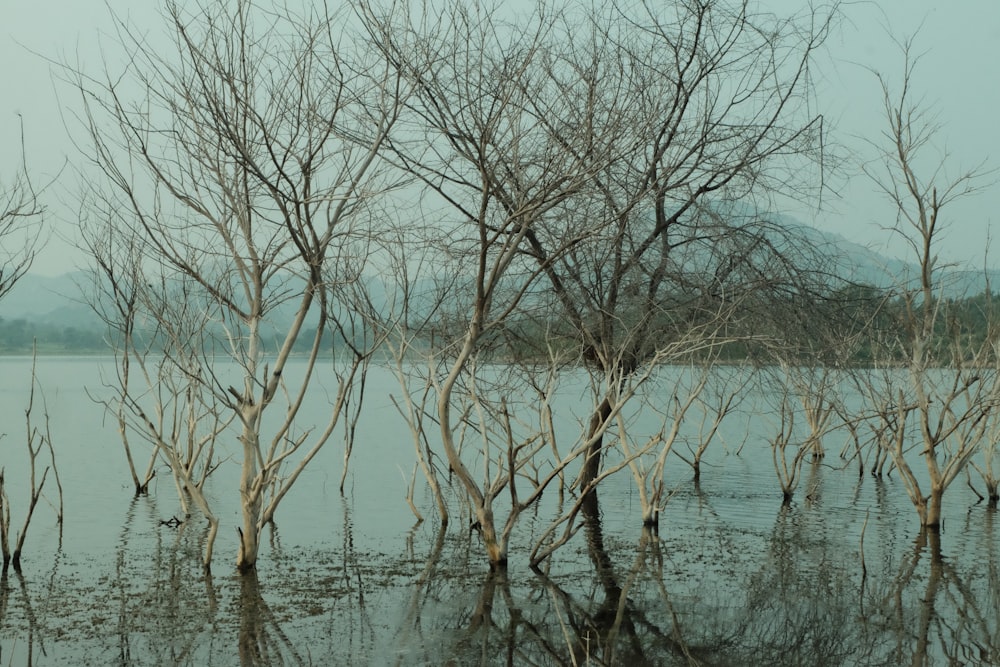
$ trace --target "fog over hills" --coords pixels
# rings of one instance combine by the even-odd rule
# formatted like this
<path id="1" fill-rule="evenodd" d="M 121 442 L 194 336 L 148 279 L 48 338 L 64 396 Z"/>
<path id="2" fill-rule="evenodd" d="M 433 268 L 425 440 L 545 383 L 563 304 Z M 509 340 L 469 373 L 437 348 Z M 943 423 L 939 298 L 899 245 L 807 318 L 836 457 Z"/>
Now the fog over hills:
<path id="1" fill-rule="evenodd" d="M 22 320 L 35 323 L 98 330 L 104 327 L 84 299 L 84 292 L 90 284 L 90 279 L 86 272 L 80 270 L 53 277 L 27 273 L 7 295 L 0 299 L 0 319 L 7 321 Z M 852 282 L 869 284 L 884 288 L 916 279 L 918 272 L 916 265 L 888 257 L 836 234 L 816 229 L 787 216 L 771 216 L 773 220 L 793 230 L 820 248 L 822 253 L 830 258 L 830 271 Z M 977 271 L 945 268 L 937 278 L 945 296 L 970 296 L 984 292 L 988 281 L 993 290 L 1000 284 L 1000 271 Z"/>
<path id="2" fill-rule="evenodd" d="M 7 320 L 22 319 L 33 322 L 82 327 L 97 327 L 101 323 L 88 304 L 84 301 L 81 287 L 89 284 L 90 279 L 85 271 L 75 271 L 54 277 L 42 276 L 30 273 L 23 276 L 10 292 L 0 299 L 0 318 Z"/>
<path id="3" fill-rule="evenodd" d="M 851 241 L 840 235 L 811 227 L 789 217 L 778 215 L 771 219 L 793 229 L 821 249 L 833 262 L 832 270 L 851 282 L 868 284 L 883 288 L 915 283 L 919 278 L 919 266 L 914 263 L 888 257 L 860 244 Z M 1000 289 L 1000 270 L 974 270 L 969 267 L 941 265 L 935 276 L 938 291 L 947 297 L 973 296 L 984 292 L 988 284 L 993 291 Z"/>

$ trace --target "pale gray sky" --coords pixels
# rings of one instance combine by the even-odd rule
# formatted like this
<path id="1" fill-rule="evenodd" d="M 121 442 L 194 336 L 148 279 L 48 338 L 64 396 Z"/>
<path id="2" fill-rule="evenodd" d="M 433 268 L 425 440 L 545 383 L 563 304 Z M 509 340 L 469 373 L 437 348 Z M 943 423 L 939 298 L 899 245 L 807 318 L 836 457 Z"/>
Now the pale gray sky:
<path id="1" fill-rule="evenodd" d="M 992 167 L 1000 167 L 1000 129 L 996 120 L 1000 106 L 1000 0 L 877 0 L 847 3 L 845 21 L 831 39 L 817 74 L 817 102 L 831 125 L 833 140 L 847 148 L 847 172 L 856 176 L 840 187 L 841 197 L 825 199 L 822 212 L 798 206 L 785 211 L 804 221 L 898 257 L 904 252 L 880 226 L 894 221 L 894 211 L 860 174 L 860 163 L 873 153 L 863 138 L 877 139 L 884 126 L 879 86 L 867 68 L 873 68 L 896 80 L 901 73 L 902 57 L 886 35 L 887 28 L 902 38 L 920 29 L 915 46 L 924 54 L 914 83 L 920 96 L 937 112 L 940 123 L 939 148 L 947 153 L 952 174 L 985 161 Z M 67 160 L 76 160 L 59 109 L 76 103 L 70 90 L 53 82 L 51 66 L 33 51 L 58 61 L 78 61 L 86 68 L 100 68 L 102 32 L 110 31 L 109 7 L 154 32 L 159 29 L 158 3 L 117 0 L 0 0 L 0 175 L 0 182 L 6 182 L 18 163 L 19 148 L 18 113 L 23 115 L 29 168 L 38 184 L 52 178 Z M 940 248 L 942 258 L 981 266 L 990 228 L 1000 215 L 1000 184 L 950 209 L 949 231 Z M 50 222 L 64 233 L 72 229 L 74 214 L 70 194 L 76 185 L 68 172 L 46 195 Z M 86 262 L 79 253 L 56 236 L 38 259 L 34 271 L 53 276 Z M 782 14 L 802 10 L 803 0 L 758 0 L 761 6 Z M 1000 247 L 996 247 L 990 265 L 1000 267 Z"/>

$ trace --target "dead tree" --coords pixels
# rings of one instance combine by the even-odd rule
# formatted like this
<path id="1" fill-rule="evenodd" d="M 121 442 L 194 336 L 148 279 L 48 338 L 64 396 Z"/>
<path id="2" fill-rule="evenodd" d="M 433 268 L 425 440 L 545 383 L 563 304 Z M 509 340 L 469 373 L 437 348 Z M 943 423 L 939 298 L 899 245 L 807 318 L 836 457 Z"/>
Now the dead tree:
<path id="1" fill-rule="evenodd" d="M 27 534 L 37 505 L 42 498 L 49 472 L 52 472 L 57 491 L 57 503 L 52 503 L 61 535 L 64 512 L 63 496 L 49 424 L 49 417 L 35 370 L 37 358 L 33 358 L 27 406 L 25 410 L 25 441 L 28 458 L 27 470 L 28 486 L 28 500 L 21 529 L 17 531 L 12 549 L 10 536 L 11 522 L 11 504 L 5 486 L 5 468 L 0 467 L 0 552 L 3 558 L 2 573 L 4 578 L 10 565 L 17 572 L 21 572 L 21 559 Z M 38 426 L 36 399 L 42 402 L 44 422 L 43 426 Z"/>
<path id="2" fill-rule="evenodd" d="M 545 277 L 565 336 L 575 342 L 596 378 L 626 378 L 653 363 L 669 363 L 685 352 L 663 355 L 677 340 L 687 340 L 693 352 L 735 344 L 746 354 L 748 338 L 777 340 L 787 323 L 781 303 L 813 303 L 830 282 L 811 243 L 765 213 L 774 196 L 819 197 L 822 190 L 824 131 L 822 116 L 807 112 L 810 62 L 827 35 L 838 8 L 785 19 L 752 12 L 748 3 L 711 0 L 667 4 L 648 2 L 628 7 L 615 3 L 578 14 L 573 38 L 548 60 L 544 74 L 561 92 L 562 107 L 572 110 L 570 119 L 555 117 L 544 97 L 530 108 L 551 137 L 580 161 L 596 153 L 615 157 L 593 165 L 586 182 L 564 206 L 565 214 L 555 223 L 530 229 L 525 251 Z M 601 470 L 603 439 L 595 436 L 582 481 L 593 480 Z M 601 399 L 591 416 L 592 436 L 606 423 L 612 402 Z M 561 252 L 564 238 L 582 239 Z M 687 336 L 692 327 L 704 332 L 700 340 Z M 604 390 L 608 398 L 619 391 L 610 385 Z M 579 238 L 579 228 L 594 230 Z"/>
<path id="3" fill-rule="evenodd" d="M 918 58 L 914 56 L 912 39 L 899 44 L 904 60 L 900 84 L 878 73 L 887 125 L 881 141 L 872 140 L 879 157 L 865 165 L 866 173 L 895 208 L 896 220 L 885 227 L 911 249 L 917 267 L 915 276 L 902 276 L 896 290 L 899 313 L 899 335 L 894 343 L 907 372 L 887 376 L 891 384 L 874 389 L 880 396 L 893 396 L 897 416 L 886 424 L 891 430 L 889 453 L 919 516 L 921 527 L 936 529 L 940 526 L 944 493 L 980 449 L 1000 403 L 1000 380 L 993 340 L 972 344 L 951 311 L 944 266 L 938 264 L 937 244 L 949 225 L 944 213 L 954 201 L 972 195 L 987 185 L 988 172 L 980 166 L 949 176 L 947 156 L 934 149 L 938 129 L 922 104 L 914 98 L 913 77 Z M 928 480 L 924 483 L 911 466 L 915 465 L 913 450 L 926 468 Z"/>
<path id="4" fill-rule="evenodd" d="M 155 473 L 158 450 L 155 446 L 145 453 L 146 466 L 137 467 L 128 428 L 127 409 L 128 399 L 149 387 L 134 388 L 133 384 L 150 375 L 143 366 L 151 354 L 157 354 L 155 328 L 141 325 L 144 318 L 143 297 L 148 282 L 143 269 L 144 254 L 141 236 L 134 234 L 126 235 L 109 219 L 97 220 L 88 213 L 89 205 L 81 205 L 80 242 L 95 265 L 89 285 L 80 285 L 83 297 L 106 326 L 106 340 L 115 357 L 115 377 L 102 382 L 115 398 L 109 399 L 91 397 L 115 417 L 136 496 L 147 494 Z"/>
<path id="5" fill-rule="evenodd" d="M 19 115 L 19 121 L 21 154 L 18 169 L 10 180 L 0 181 L 0 298 L 7 294 L 21 277 L 29 270 L 41 244 L 41 224 L 44 208 L 40 199 L 41 192 L 37 190 L 28 172 L 24 136 L 23 119 Z"/>
<path id="6" fill-rule="evenodd" d="M 284 8 L 272 12 L 243 1 L 229 4 L 166 2 L 167 46 L 150 41 L 144 30 L 119 19 L 118 41 L 128 57 L 122 71 L 85 72 L 69 67 L 67 76 L 79 92 L 85 150 L 90 162 L 88 203 L 103 204 L 91 214 L 109 221 L 122 239 L 141 238 L 145 260 L 169 281 L 184 284 L 191 302 L 213 314 L 209 332 L 217 343 L 199 358 L 197 379 L 236 420 L 241 464 L 240 498 L 242 510 L 237 567 L 243 572 L 256 567 L 260 532 L 303 470 L 327 442 L 342 417 L 362 359 L 356 354 L 336 355 L 338 387 L 325 424 L 301 424 L 300 410 L 329 339 L 342 343 L 351 311 L 343 307 L 342 288 L 358 280 L 358 263 L 341 265 L 341 258 L 366 259 L 368 238 L 377 233 L 364 203 L 391 185 L 378 178 L 377 155 L 400 109 L 401 90 L 398 76 L 339 36 L 346 17 Z M 305 368 L 294 379 L 285 375 L 290 357 L 301 349 Z M 263 418 L 272 412 L 281 412 L 276 421 Z M 239 369 L 234 377 L 223 366 Z"/>
<path id="7" fill-rule="evenodd" d="M 565 218 L 565 206 L 608 155 L 600 150 L 581 156 L 545 127 L 559 114 L 570 114 L 557 84 L 541 75 L 557 40 L 567 38 L 560 14 L 540 9 L 523 22 L 500 19 L 496 10 L 451 1 L 432 17 L 414 14 L 398 6 L 387 12 L 363 4 L 362 14 L 372 46 L 414 91 L 400 126 L 408 129 L 385 145 L 386 159 L 425 188 L 425 198 L 434 200 L 438 238 L 431 240 L 441 259 L 436 266 L 454 267 L 457 274 L 449 294 L 450 326 L 436 332 L 431 356 L 437 372 L 427 379 L 435 395 L 435 409 L 444 457 L 470 504 L 491 568 L 506 567 L 509 536 L 520 513 L 539 499 L 545 487 L 582 454 L 578 447 L 563 450 L 544 476 L 532 481 L 526 492 L 517 483 L 541 451 L 550 452 L 544 433 L 547 426 L 517 413 L 525 404 L 513 398 L 522 387 L 513 368 L 503 381 L 520 383 L 503 390 L 484 370 L 491 359 L 506 356 L 504 342 L 511 320 L 526 309 L 539 306 L 535 292 L 541 271 L 524 257 L 530 235 Z M 565 236 L 551 252 L 554 257 L 590 232 L 582 227 Z M 504 520 L 494 516 L 494 504 L 500 493 L 509 494 L 510 511 Z M 547 119 L 538 115 L 538 104 L 551 105 Z M 475 446 L 463 445 L 465 435 L 477 434 Z"/>

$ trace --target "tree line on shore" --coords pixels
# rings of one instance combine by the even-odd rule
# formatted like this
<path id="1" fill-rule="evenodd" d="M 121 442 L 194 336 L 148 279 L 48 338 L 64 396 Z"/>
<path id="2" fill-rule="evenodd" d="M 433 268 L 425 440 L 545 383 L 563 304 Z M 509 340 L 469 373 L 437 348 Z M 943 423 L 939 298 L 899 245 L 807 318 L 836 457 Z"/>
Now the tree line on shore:
<path id="1" fill-rule="evenodd" d="M 877 364 L 905 364 L 906 358 L 901 347 L 893 344 L 901 334 L 906 315 L 903 299 L 893 297 L 893 289 L 864 285 L 855 285 L 827 295 L 823 307 L 836 310 L 838 319 L 872 323 L 852 347 L 835 360 L 831 356 L 826 362 L 855 366 Z M 50 317 L 44 322 L 27 317 L 0 318 L 0 354 L 29 355 L 35 352 L 44 355 L 72 354 L 101 355 L 113 353 L 122 342 L 111 337 L 103 323 L 64 325 Z M 957 336 L 967 340 L 971 349 L 980 349 L 990 338 L 998 294 L 985 291 L 975 295 L 944 298 L 948 316 L 935 322 L 933 344 L 935 362 L 943 366 L 952 363 L 948 353 L 949 341 Z M 540 322 L 530 318 L 520 319 L 514 317 L 507 325 L 506 338 L 520 342 L 515 346 L 501 346 L 494 349 L 494 358 L 501 360 L 509 357 L 523 361 L 535 356 L 541 360 L 546 344 L 554 343 L 568 349 L 578 344 L 570 329 L 559 334 L 563 322 L 553 318 Z M 751 331 L 747 331 L 721 346 L 720 360 L 731 363 L 753 361 L 759 358 L 759 350 L 741 341 L 752 339 Z M 329 355 L 345 344 L 327 330 L 323 335 L 323 349 Z M 294 347 L 297 353 L 307 353 L 309 348 L 306 342 L 315 336 L 315 327 L 307 327 L 304 338 Z M 156 339 L 155 331 L 134 334 L 147 338 L 150 349 L 163 349 L 166 343 Z M 801 349 L 817 348 L 817 341 L 810 341 L 804 331 L 803 338 L 789 342 Z M 264 344 L 267 349 L 277 349 L 280 339 L 274 338 Z M 432 345 L 431 332 L 418 341 L 425 347 Z M 225 337 L 221 328 L 215 335 L 221 340 Z M 446 326 L 446 322 L 437 322 L 439 328 Z"/>

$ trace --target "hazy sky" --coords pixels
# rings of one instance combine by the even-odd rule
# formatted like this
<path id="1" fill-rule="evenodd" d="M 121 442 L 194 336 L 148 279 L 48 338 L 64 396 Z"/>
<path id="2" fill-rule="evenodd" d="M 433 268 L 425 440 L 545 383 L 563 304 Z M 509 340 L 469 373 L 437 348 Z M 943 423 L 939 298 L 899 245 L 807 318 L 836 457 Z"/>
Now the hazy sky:
<path id="1" fill-rule="evenodd" d="M 948 3 L 931 0 L 875 0 L 845 4 L 846 19 L 830 40 L 817 70 L 817 103 L 829 122 L 833 141 L 844 146 L 849 159 L 845 172 L 856 176 L 838 187 L 841 197 L 827 197 L 821 211 L 802 206 L 786 211 L 807 222 L 895 256 L 905 257 L 903 247 L 880 227 L 894 221 L 894 211 L 860 173 L 861 161 L 872 158 L 872 149 L 863 139 L 877 139 L 884 126 L 879 85 L 867 67 L 883 72 L 892 80 L 898 80 L 902 67 L 901 55 L 886 34 L 888 29 L 901 38 L 918 31 L 916 47 L 923 55 L 913 84 L 926 104 L 936 112 L 941 126 L 937 147 L 948 154 L 947 164 L 951 174 L 984 162 L 1000 168 L 1000 0 L 958 0 Z M 29 168 L 37 184 L 52 178 L 66 161 L 76 159 L 59 110 L 75 103 L 72 91 L 53 81 L 51 65 L 33 51 L 58 61 L 80 61 L 87 69 L 100 67 L 100 34 L 109 30 L 109 8 L 129 15 L 134 24 L 159 29 L 157 3 L 113 0 L 0 0 L 0 182 L 7 182 L 19 160 L 18 112 L 23 116 Z M 950 209 L 948 234 L 939 248 L 944 260 L 969 261 L 981 267 L 990 227 L 1000 216 L 1000 185 Z M 69 172 L 48 193 L 49 220 L 55 229 L 70 233 L 73 224 L 72 193 L 74 180 Z M 33 269 L 52 276 L 84 263 L 86 259 L 59 238 L 53 238 Z M 759 0 L 761 6 L 781 14 L 802 10 L 803 0 Z M 990 264 L 1000 267 L 1000 246 L 996 246 Z"/>

